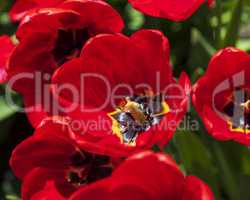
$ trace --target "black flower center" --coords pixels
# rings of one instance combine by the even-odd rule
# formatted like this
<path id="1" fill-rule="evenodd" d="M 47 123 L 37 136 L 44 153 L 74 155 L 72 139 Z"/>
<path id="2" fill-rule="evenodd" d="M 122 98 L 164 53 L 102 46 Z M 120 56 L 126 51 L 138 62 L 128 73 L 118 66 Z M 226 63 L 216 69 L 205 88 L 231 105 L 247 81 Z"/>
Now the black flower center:
<path id="1" fill-rule="evenodd" d="M 246 133 L 250 133 L 250 91 L 248 90 L 240 90 L 240 89 L 235 91 L 233 96 L 229 102 L 227 103 L 223 109 L 224 113 L 225 113 L 229 120 L 229 124 L 230 124 L 232 130 L 241 132 Z"/>
<path id="2" fill-rule="evenodd" d="M 83 184 L 87 184 L 93 182 L 111 175 L 112 171 L 112 167 L 110 159 L 108 156 L 99 155 L 91 154 L 87 152 L 80 152 L 80 151 L 70 157 L 70 166 L 67 175 L 67 181 L 72 184 L 76 186 L 79 186 Z"/>
<path id="3" fill-rule="evenodd" d="M 122 143 L 131 145 L 135 145 L 135 142 L 138 135 L 150 129 L 154 125 L 159 124 L 164 115 L 169 111 L 169 108 L 165 101 L 163 101 L 162 95 L 148 95 L 142 94 L 144 95 L 134 95 L 136 96 L 126 98 L 124 102 L 117 108 L 115 112 L 109 113 L 109 115 L 113 121 L 113 125 L 112 129 L 114 133 L 119 137 Z"/>
<path id="4" fill-rule="evenodd" d="M 89 38 L 90 37 L 87 29 L 66 30 L 65 30 L 61 29 L 58 32 L 57 39 L 55 43 L 55 47 L 52 52 L 53 55 L 55 60 L 58 65 L 59 66 L 66 62 L 67 61 L 79 56 L 82 48 L 83 46 Z"/>

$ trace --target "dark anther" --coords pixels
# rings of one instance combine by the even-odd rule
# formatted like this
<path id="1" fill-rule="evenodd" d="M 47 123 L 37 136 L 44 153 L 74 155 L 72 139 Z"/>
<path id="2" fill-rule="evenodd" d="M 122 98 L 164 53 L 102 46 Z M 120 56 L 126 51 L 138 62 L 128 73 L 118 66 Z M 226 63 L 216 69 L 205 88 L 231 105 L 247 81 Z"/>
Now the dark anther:
<path id="1" fill-rule="evenodd" d="M 81 152 L 79 151 L 77 152 L 71 156 L 70 161 L 71 162 L 69 170 L 67 176 L 67 181 L 72 184 L 78 186 L 84 184 L 90 183 L 99 179 L 110 175 L 112 171 L 112 166 L 110 161 L 110 157 L 103 155 L 89 154 L 91 153 L 85 152 Z"/>
<path id="2" fill-rule="evenodd" d="M 86 184 L 87 182 L 87 180 L 85 178 L 81 177 L 75 172 L 69 172 L 68 177 L 68 182 L 73 184 L 75 185 L 79 185 Z"/>
<path id="3" fill-rule="evenodd" d="M 247 91 L 242 91 L 239 89 L 235 92 L 238 97 L 232 97 L 232 100 L 225 105 L 223 109 L 223 111 L 225 114 L 230 120 L 233 129 L 242 129 L 243 131 L 244 132 L 250 130 L 250 111 L 249 113 L 250 92 L 246 90 Z"/>

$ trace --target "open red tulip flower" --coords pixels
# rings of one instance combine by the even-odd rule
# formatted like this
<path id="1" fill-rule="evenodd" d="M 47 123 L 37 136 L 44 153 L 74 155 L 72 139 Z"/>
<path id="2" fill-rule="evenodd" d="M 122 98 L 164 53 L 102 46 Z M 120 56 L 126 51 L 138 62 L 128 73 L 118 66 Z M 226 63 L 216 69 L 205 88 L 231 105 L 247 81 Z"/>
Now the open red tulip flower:
<path id="1" fill-rule="evenodd" d="M 195 106 L 210 134 L 215 138 L 219 140 L 233 140 L 245 145 L 250 146 L 250 76 L 249 78 L 250 70 L 250 58 L 249 54 L 238 49 L 229 47 L 222 50 L 215 54 L 209 64 L 207 71 L 203 77 L 198 81 L 194 87 L 193 96 L 193 101 Z"/>
<path id="2" fill-rule="evenodd" d="M 52 88 L 54 96 L 60 103 L 66 116 L 70 117 L 73 121 L 73 126 L 80 133 L 76 136 L 80 142 L 85 134 L 80 134 L 87 132 L 98 140 L 100 146 L 112 146 L 117 149 L 127 149 L 132 150 L 149 148 L 155 145 L 163 146 L 170 140 L 178 125 L 188 109 L 188 97 L 190 90 L 190 84 L 189 79 L 185 73 L 182 74 L 178 82 L 173 78 L 171 67 L 169 61 L 169 46 L 167 38 L 160 32 L 155 30 L 141 30 L 129 37 L 119 34 L 107 34 L 99 35 L 91 39 L 84 47 L 79 59 L 75 59 L 66 63 L 56 71 L 52 80 Z"/>
<path id="3" fill-rule="evenodd" d="M 97 200 L 101 199 L 108 200 L 126 200 L 132 198 L 136 200 L 210 200 L 214 200 L 213 194 L 207 184 L 193 176 L 187 176 L 185 177 L 176 164 L 169 155 L 152 153 L 150 152 L 142 152 L 131 157 L 122 163 L 119 167 L 115 169 L 111 176 L 80 189 L 68 199 L 73 200 L 81 200 L 86 199 Z"/>
<path id="4" fill-rule="evenodd" d="M 44 117 L 46 117 L 52 108 L 45 108 L 49 103 L 49 93 L 45 85 L 50 83 L 51 76 L 57 68 L 67 61 L 78 57 L 84 45 L 91 37 L 101 33 L 109 33 L 120 32 L 123 27 L 123 21 L 117 12 L 109 5 L 103 1 L 95 0 L 68 0 L 62 2 L 55 8 L 47 8 L 37 9 L 31 12 L 27 13 L 21 22 L 16 33 L 19 42 L 12 55 L 9 62 L 8 72 L 8 77 L 11 87 L 24 96 L 24 102 L 26 106 L 30 108 L 28 113 L 33 125 L 37 126 Z M 34 106 L 33 112 L 31 111 Z M 37 99 L 40 99 L 38 103 Z"/>
<path id="5" fill-rule="evenodd" d="M 70 127 L 68 123 L 68 119 L 57 117 L 45 119 L 43 122 L 37 129 L 34 135 L 24 141 L 16 147 L 12 154 L 10 164 L 15 175 L 22 180 L 22 200 L 45 199 L 66 199 L 79 188 L 110 175 L 114 167 L 119 164 L 121 158 L 115 157 L 111 158 L 103 154 L 98 154 L 95 152 L 100 152 L 100 147 L 94 143 L 83 141 L 78 144 L 75 143 L 74 134 L 70 131 Z"/>
<path id="6" fill-rule="evenodd" d="M 13 50 L 15 46 L 11 40 L 11 38 L 9 36 L 5 35 L 1 36 L 0 37 L 0 84 L 3 83 L 5 83 L 7 79 L 7 71 L 9 59 Z"/>
<path id="7" fill-rule="evenodd" d="M 129 0 L 133 7 L 146 14 L 151 16 L 165 18 L 174 21 L 183 21 L 190 17 L 201 5 L 208 2 L 210 6 L 213 2 L 213 0 L 161 0 Z"/>

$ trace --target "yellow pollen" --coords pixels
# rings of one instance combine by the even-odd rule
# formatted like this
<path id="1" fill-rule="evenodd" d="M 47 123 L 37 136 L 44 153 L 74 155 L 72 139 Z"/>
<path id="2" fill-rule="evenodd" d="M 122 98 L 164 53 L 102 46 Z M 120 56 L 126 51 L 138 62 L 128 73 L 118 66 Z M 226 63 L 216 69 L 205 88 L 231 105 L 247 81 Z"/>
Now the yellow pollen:
<path id="1" fill-rule="evenodd" d="M 250 100 L 246 101 L 246 102 L 241 104 L 241 107 L 246 109 L 247 112 L 250 112 Z"/>
<path id="2" fill-rule="evenodd" d="M 122 131 L 120 127 L 120 123 L 113 117 L 122 112 L 130 113 L 134 120 L 142 124 L 148 121 L 147 117 L 140 107 L 140 104 L 136 102 L 126 99 L 126 102 L 123 102 L 123 105 L 120 105 L 114 112 L 108 113 L 108 115 L 112 120 L 112 128 L 113 134 L 114 134 L 119 138 L 121 143 L 124 144 L 124 140 Z M 162 111 L 159 113 L 153 114 L 152 117 L 159 117 L 166 114 L 170 111 L 169 105 L 164 101 L 160 104 L 162 104 Z M 131 141 L 131 142 L 125 144 L 131 146 L 136 146 L 136 142 L 135 141 Z"/>
<path id="3" fill-rule="evenodd" d="M 230 126 L 230 130 L 236 132 L 244 133 L 245 134 L 250 134 L 250 130 L 249 129 L 237 128 L 233 127 L 233 124 L 230 122 L 228 122 L 229 126 Z"/>

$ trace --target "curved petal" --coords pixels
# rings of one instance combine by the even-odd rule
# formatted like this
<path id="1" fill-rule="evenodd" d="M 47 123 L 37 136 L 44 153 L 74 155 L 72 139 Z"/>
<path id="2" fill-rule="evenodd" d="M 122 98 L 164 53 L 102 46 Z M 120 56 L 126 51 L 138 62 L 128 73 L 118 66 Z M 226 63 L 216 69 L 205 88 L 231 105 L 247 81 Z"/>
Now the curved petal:
<path id="1" fill-rule="evenodd" d="M 59 6 L 60 8 L 73 10 L 74 11 L 80 14 L 81 16 L 82 23 L 87 25 L 89 29 L 90 33 L 94 34 L 105 33 L 120 32 L 123 28 L 124 24 L 122 19 L 117 11 L 114 9 L 108 4 L 103 1 L 99 0 L 68 0 L 70 1 L 66 1 Z"/>
<path id="2" fill-rule="evenodd" d="M 143 52 L 144 58 L 146 63 L 150 63 L 152 65 L 142 67 L 146 70 L 150 71 L 154 71 L 158 72 L 160 76 L 161 76 L 159 82 L 161 90 L 162 89 L 167 86 L 167 84 L 171 83 L 172 79 L 172 68 L 170 64 L 170 48 L 168 39 L 165 37 L 163 33 L 157 30 L 150 30 L 144 29 L 146 30 L 141 30 L 134 33 L 131 37 L 132 42 L 134 42 L 140 51 Z M 156 80 L 152 79 L 152 77 L 148 77 L 153 82 L 149 85 L 154 85 Z M 149 69 L 145 69 L 147 67 L 152 67 Z"/>
<path id="3" fill-rule="evenodd" d="M 183 195 L 182 200 L 191 200 L 189 199 L 196 200 L 215 200 L 214 196 L 213 196 L 212 192 L 207 184 L 206 184 L 202 181 L 196 177 L 192 176 L 187 176 L 185 181 L 185 185 Z"/>
<path id="4" fill-rule="evenodd" d="M 9 36 L 5 35 L 1 36 L 0 37 L 0 84 L 3 83 L 5 83 L 7 80 L 7 74 L 9 59 L 13 50 L 15 46 L 11 40 Z"/>
<path id="5" fill-rule="evenodd" d="M 26 175 L 22 183 L 22 199 L 25 200 L 49 200 L 53 199 L 58 200 L 66 200 L 68 195 L 70 195 L 74 190 L 71 185 L 64 181 L 64 177 L 65 175 L 63 171 L 57 170 L 54 171 L 43 168 L 35 168 Z"/>
<path id="6" fill-rule="evenodd" d="M 38 127 L 42 121 L 48 117 L 49 117 L 49 113 L 44 109 L 42 103 L 37 103 L 35 102 L 35 98 L 32 94 L 30 95 L 24 95 L 23 100 L 26 114 L 27 114 L 29 120 L 33 127 Z"/>
<path id="7" fill-rule="evenodd" d="M 149 152 L 144 152 L 133 156 L 120 165 L 114 172 L 110 178 L 109 178 L 86 187 L 76 192 L 70 199 L 75 200 L 81 199 L 88 197 L 90 197 L 92 193 L 94 200 L 101 196 L 93 193 L 99 189 L 104 199 L 112 200 L 117 199 L 123 200 L 129 197 L 133 196 L 137 200 L 151 200 L 155 199 L 162 200 L 169 199 L 174 200 L 178 200 L 181 198 L 182 188 L 184 185 L 184 177 L 173 160 L 167 155 L 161 154 L 156 154 Z"/>
<path id="8" fill-rule="evenodd" d="M 55 32 L 59 29 L 79 28 L 82 26 L 80 14 L 72 10 L 59 8 L 44 8 L 29 13 L 29 14 L 24 17 L 19 26 L 16 33 L 17 37 L 21 40 L 26 37 L 28 37 L 29 34 L 34 33 L 34 34 L 42 32 L 48 33 Z M 50 23 L 47 22 L 49 21 Z"/>
<path id="9" fill-rule="evenodd" d="M 144 13 L 152 16 L 165 18 L 168 19 L 175 21 L 181 21 L 185 20 L 191 16 L 202 4 L 206 2 L 206 0 L 177 0 L 173 1 L 169 0 L 129 0 L 133 7 L 139 10 Z M 210 0 L 210 4 L 212 3 Z"/>
<path id="10" fill-rule="evenodd" d="M 225 80 L 230 78 L 232 79 L 234 75 L 243 71 L 246 75 L 249 70 L 246 66 L 246 65 L 250 63 L 250 56 L 248 53 L 236 48 L 232 47 L 228 47 L 226 48 L 221 50 L 214 55 L 211 60 L 208 67 L 207 71 L 205 75 L 209 78 L 210 83 L 209 86 L 211 87 L 215 87 L 220 83 Z M 246 76 L 247 80 L 249 80 L 247 76 Z M 220 70 L 221 69 L 226 69 L 224 70 Z M 219 69 L 219 73 L 218 72 Z"/>
<path id="11" fill-rule="evenodd" d="M 52 127 L 49 131 L 45 132 L 45 134 L 35 134 L 17 146 L 13 152 L 11 157 L 10 164 L 11 167 L 17 177 L 22 178 L 31 170 L 37 167 L 54 168 L 63 169 L 68 166 L 70 161 L 69 158 L 76 152 L 76 148 L 69 139 L 67 140 L 63 138 L 61 132 L 56 132 Z"/>
<path id="12" fill-rule="evenodd" d="M 20 21 L 25 15 L 26 14 L 30 11 L 34 9 L 36 9 L 46 7 L 53 7 L 66 0 L 17 0 L 9 12 L 9 15 L 12 21 Z"/>

